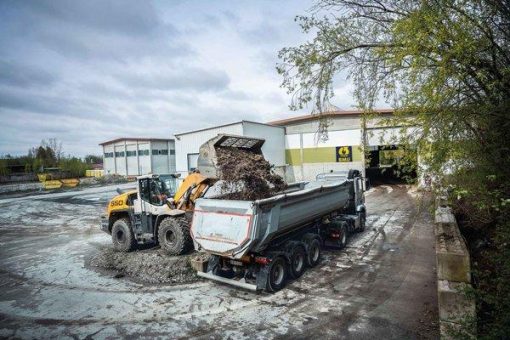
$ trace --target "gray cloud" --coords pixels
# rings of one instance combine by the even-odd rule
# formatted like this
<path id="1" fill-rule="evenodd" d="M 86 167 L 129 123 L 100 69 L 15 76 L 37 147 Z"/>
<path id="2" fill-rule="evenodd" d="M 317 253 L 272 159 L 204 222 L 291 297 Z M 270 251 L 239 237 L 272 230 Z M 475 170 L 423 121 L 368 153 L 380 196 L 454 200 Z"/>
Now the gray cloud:
<path id="1" fill-rule="evenodd" d="M 101 152 L 97 144 L 108 139 L 125 136 L 169 137 L 174 133 L 247 119 L 262 121 L 267 114 L 287 111 L 284 92 L 278 88 L 279 80 L 273 74 L 274 63 L 270 58 L 281 45 L 288 45 L 290 27 L 297 36 L 300 30 L 292 21 L 300 9 L 286 8 L 286 14 L 276 2 L 254 3 L 186 1 L 156 2 L 133 0 L 89 0 L 85 1 L 47 0 L 6 1 L 0 1 L 0 141 L 0 154 L 21 154 L 44 139 L 56 137 L 63 142 L 65 152 L 78 155 Z M 237 49 L 240 53 L 227 58 L 219 57 L 222 48 Z M 285 7 L 295 3 L 287 0 Z M 223 39 L 224 35 L 234 40 Z"/>
<path id="2" fill-rule="evenodd" d="M 196 67 L 183 67 L 176 69 L 147 73 L 144 74 L 135 72 L 131 73 L 122 73 L 117 76 L 119 80 L 127 86 L 163 90 L 174 90 L 178 89 L 198 91 L 215 91 L 227 88 L 230 80 L 226 72 L 210 70 Z"/>
<path id="3" fill-rule="evenodd" d="M 24 65 L 10 61 L 0 60 L 0 84 L 21 87 L 50 86 L 56 81 L 56 76 L 45 70 L 33 67 L 29 65 Z"/>

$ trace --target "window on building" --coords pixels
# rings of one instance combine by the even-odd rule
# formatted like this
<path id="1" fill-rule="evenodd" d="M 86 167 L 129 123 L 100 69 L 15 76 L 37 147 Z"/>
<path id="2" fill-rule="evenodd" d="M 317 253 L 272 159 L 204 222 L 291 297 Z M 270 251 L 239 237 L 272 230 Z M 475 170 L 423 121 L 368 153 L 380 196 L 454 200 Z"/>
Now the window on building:
<path id="1" fill-rule="evenodd" d="M 170 155 L 175 155 L 175 150 L 170 149 L 172 150 L 170 150 Z"/>
<path id="2" fill-rule="evenodd" d="M 106 152 L 108 153 L 104 153 L 104 158 L 112 158 L 113 156 L 113 152 Z"/>
<path id="3" fill-rule="evenodd" d="M 159 155 L 168 155 L 168 150 L 166 149 L 161 149 L 163 150 L 159 150 Z"/>
<path id="4" fill-rule="evenodd" d="M 191 154 L 187 154 L 188 166 L 188 171 L 194 171 L 197 167 L 198 158 L 199 154 L 197 153 L 193 153 Z"/>
<path id="5" fill-rule="evenodd" d="M 152 155 L 158 155 L 159 150 L 153 149 L 152 151 Z"/>
<path id="6" fill-rule="evenodd" d="M 115 156 L 118 157 L 124 157 L 125 153 L 124 155 L 124 151 L 119 151 L 121 152 L 115 152 Z"/>
<path id="7" fill-rule="evenodd" d="M 145 156 L 149 155 L 149 150 L 139 150 L 139 154 L 140 156 L 144 156 L 145 154 Z"/>
<path id="8" fill-rule="evenodd" d="M 126 151 L 126 156 L 129 157 L 136 156 L 136 151 Z"/>

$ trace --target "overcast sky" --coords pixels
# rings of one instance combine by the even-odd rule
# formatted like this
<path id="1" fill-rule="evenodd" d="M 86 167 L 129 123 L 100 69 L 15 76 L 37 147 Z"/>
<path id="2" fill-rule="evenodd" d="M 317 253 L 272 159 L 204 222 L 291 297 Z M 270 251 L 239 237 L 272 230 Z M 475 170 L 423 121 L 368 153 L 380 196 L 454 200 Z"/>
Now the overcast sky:
<path id="1" fill-rule="evenodd" d="M 305 14 L 312 4 L 310 0 L 292 1 L 140 1 L 70 0 L 30 1 L 2 0 L 0 6 L 0 154 L 25 154 L 30 147 L 38 145 L 42 139 L 56 138 L 62 141 L 64 152 L 79 156 L 102 153 L 98 143 L 117 137 L 157 137 L 170 138 L 175 133 L 232 122 L 244 119 L 265 122 L 298 114 L 288 109 L 290 98 L 280 86 L 281 78 L 276 72 L 277 54 L 281 48 L 302 43 L 305 39 L 294 20 L 294 16 Z M 335 105 L 346 110 L 354 105 L 349 82 L 341 81 L 336 86 Z"/>

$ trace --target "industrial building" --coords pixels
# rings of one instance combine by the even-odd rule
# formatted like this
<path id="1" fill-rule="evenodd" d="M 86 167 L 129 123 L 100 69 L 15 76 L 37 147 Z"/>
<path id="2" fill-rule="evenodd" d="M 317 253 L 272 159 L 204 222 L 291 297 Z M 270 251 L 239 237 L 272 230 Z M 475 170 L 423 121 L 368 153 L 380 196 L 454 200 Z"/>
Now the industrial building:
<path id="1" fill-rule="evenodd" d="M 148 138 L 119 138 L 113 140 L 107 141 L 100 144 L 103 149 L 103 164 L 104 174 L 114 174 L 130 176 L 135 176 L 147 174 L 166 174 L 175 172 L 175 143 L 173 139 Z"/>
<path id="2" fill-rule="evenodd" d="M 262 150 L 265 158 L 274 166 L 276 171 L 284 176 L 285 164 L 285 128 L 283 127 L 243 120 L 241 121 L 199 130 L 175 134 L 176 168 L 177 172 L 185 175 L 196 168 L 200 146 L 210 139 L 220 134 L 228 134 L 260 138 L 265 140 Z"/>
<path id="3" fill-rule="evenodd" d="M 398 127 L 388 127 L 381 124 L 382 120 L 392 116 L 394 110 L 388 109 L 382 109 L 376 111 L 376 116 L 367 122 L 365 131 L 370 155 L 370 164 L 365 164 L 361 149 L 363 134 L 361 117 L 363 112 L 356 110 L 340 110 L 324 113 L 321 119 L 327 119 L 328 129 L 327 140 L 318 139 L 317 133 L 319 126 L 319 117 L 315 115 L 306 115 L 270 122 L 271 125 L 285 127 L 286 131 L 285 142 L 286 166 L 286 181 L 314 180 L 317 174 L 326 172 L 353 169 L 357 169 L 364 172 L 366 168 L 381 168 L 389 165 L 398 154 L 399 148 L 395 143 L 398 139 L 400 131 Z"/>
<path id="4" fill-rule="evenodd" d="M 356 169 L 368 174 L 380 173 L 383 168 L 390 168 L 401 155 L 403 151 L 397 143 L 401 132 L 399 127 L 384 125 L 382 121 L 393 116 L 393 109 L 381 109 L 376 111 L 374 116 L 366 122 L 364 131 L 362 121 L 362 112 L 358 110 L 338 110 L 325 113 L 321 117 L 310 114 L 264 123 L 243 120 L 238 122 L 175 134 L 175 139 L 133 138 L 121 138 L 102 143 L 104 159 L 104 173 L 134 176 L 151 173 L 159 174 L 176 172 L 181 174 L 183 178 L 196 168 L 200 145 L 220 134 L 228 134 L 265 139 L 262 149 L 265 158 L 273 165 L 276 172 L 281 175 L 289 182 L 313 180 L 320 173 L 343 170 Z M 328 126 L 327 139 L 318 138 L 319 119 L 326 119 Z M 361 148 L 363 135 L 365 135 L 370 156 L 368 162 L 364 159 Z"/>

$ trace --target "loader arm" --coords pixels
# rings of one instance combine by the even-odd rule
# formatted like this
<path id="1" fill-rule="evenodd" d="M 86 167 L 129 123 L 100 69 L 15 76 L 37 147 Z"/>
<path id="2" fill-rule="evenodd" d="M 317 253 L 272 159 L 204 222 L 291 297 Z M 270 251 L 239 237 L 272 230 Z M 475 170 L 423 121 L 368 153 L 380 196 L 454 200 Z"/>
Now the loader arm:
<path id="1" fill-rule="evenodd" d="M 199 173 L 191 173 L 185 178 L 179 187 L 174 196 L 174 202 L 176 202 L 178 209 L 187 210 L 193 210 L 195 200 L 201 197 L 205 192 L 215 181 L 208 178 Z"/>
<path id="2" fill-rule="evenodd" d="M 238 148 L 248 150 L 257 153 L 262 153 L 261 148 L 265 141 L 264 139 L 242 136 L 219 134 L 218 136 L 209 140 L 200 147 L 197 168 L 198 171 L 190 174 L 185 178 L 176 192 L 174 199 L 178 208 L 187 211 L 193 210 L 195 201 L 204 195 L 208 188 L 221 178 L 221 171 L 218 166 L 216 149 L 223 148 Z"/>

